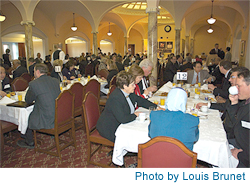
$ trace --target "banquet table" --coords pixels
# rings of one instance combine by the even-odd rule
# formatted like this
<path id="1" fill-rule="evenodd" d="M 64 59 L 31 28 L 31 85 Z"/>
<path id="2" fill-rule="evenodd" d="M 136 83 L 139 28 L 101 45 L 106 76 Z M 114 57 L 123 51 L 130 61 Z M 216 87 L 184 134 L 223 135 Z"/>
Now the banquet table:
<path id="1" fill-rule="evenodd" d="M 194 113 L 199 116 L 200 121 L 199 126 L 199 140 L 194 144 L 193 151 L 198 154 L 198 159 L 209 163 L 214 166 L 222 168 L 231 168 L 237 166 L 238 162 L 231 154 L 230 147 L 227 140 L 220 116 L 220 114 L 218 110 L 209 109 L 207 113 L 202 112 L 195 109 L 195 105 L 200 102 L 206 102 L 202 99 L 201 95 L 199 99 L 194 99 L 194 93 L 191 93 L 191 95 L 188 99 L 187 104 L 187 113 L 193 114 Z M 139 120 L 138 118 L 130 123 L 122 124 L 119 126 L 115 133 L 116 137 L 115 141 L 112 162 L 120 166 L 124 164 L 123 159 L 124 155 L 128 152 L 138 153 L 138 144 L 145 143 L 151 139 L 148 135 L 148 126 L 150 122 L 149 117 L 149 110 L 143 108 L 139 108 L 138 111 L 146 113 L 146 118 L 144 122 Z M 153 97 L 148 100 L 155 101 L 160 101 L 160 98 L 168 98 L 160 95 L 160 93 L 165 92 L 169 92 L 171 88 L 168 82 L 168 85 L 166 84 L 155 93 Z M 207 96 L 214 97 L 210 94 L 206 93 L 203 95 Z"/>
<path id="2" fill-rule="evenodd" d="M 3 120 L 18 125 L 18 130 L 23 134 L 25 134 L 28 126 L 28 118 L 30 114 L 33 110 L 33 105 L 26 108 L 5 106 L 7 105 L 7 104 L 15 102 L 18 100 L 17 95 L 22 95 L 22 101 L 26 100 L 25 99 L 26 91 L 21 91 L 23 92 L 18 91 L 20 92 L 16 92 L 16 95 L 9 98 L 6 96 L 1 99 L 0 100 L 0 120 Z M 66 86 L 68 87 L 63 87 L 62 90 L 69 89 L 72 84 L 76 82 L 79 82 L 83 85 L 87 84 L 88 80 L 88 79 L 83 77 L 78 81 L 77 79 L 70 81 L 72 82 Z M 107 81 L 105 80 L 99 79 L 95 76 L 89 79 L 95 79 L 99 81 L 101 86 L 100 89 L 102 92 L 107 94 L 108 93 L 108 89 L 105 89 L 104 87 L 107 83 Z"/>

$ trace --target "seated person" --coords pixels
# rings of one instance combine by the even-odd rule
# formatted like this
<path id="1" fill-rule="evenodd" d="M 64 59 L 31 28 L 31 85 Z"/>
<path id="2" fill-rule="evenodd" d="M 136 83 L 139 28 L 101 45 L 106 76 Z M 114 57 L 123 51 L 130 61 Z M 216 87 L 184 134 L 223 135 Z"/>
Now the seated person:
<path id="1" fill-rule="evenodd" d="M 143 98 L 148 98 L 149 91 L 146 89 L 145 89 L 143 94 L 141 94 L 140 89 L 138 85 L 138 84 L 142 79 L 144 75 L 144 73 L 143 69 L 136 64 L 133 64 L 130 68 L 128 72 L 133 75 L 135 79 L 135 83 L 136 87 L 135 86 L 135 91 L 134 91 L 136 95 L 141 96 Z"/>
<path id="2" fill-rule="evenodd" d="M 28 62 L 29 60 L 29 73 L 33 78 L 34 76 L 34 67 L 36 63 L 34 59 L 35 58 L 30 57 L 32 58 L 29 58 Z"/>
<path id="3" fill-rule="evenodd" d="M 135 87 L 134 80 L 132 75 L 125 71 L 122 71 L 118 73 L 116 80 L 117 87 L 111 94 L 108 99 L 105 107 L 98 120 L 96 127 L 101 136 L 115 143 L 115 133 L 120 124 L 123 124 L 131 122 L 135 120 L 138 115 L 139 117 L 139 112 L 135 112 L 135 108 L 138 106 L 143 107 L 148 109 L 151 106 L 157 107 L 157 105 L 141 97 L 137 96 L 134 92 Z"/>
<path id="4" fill-rule="evenodd" d="M 202 70 L 202 63 L 200 62 L 194 62 L 193 67 L 194 70 L 188 70 L 187 73 L 188 74 L 187 79 L 187 83 L 192 84 L 196 84 L 200 83 L 203 84 L 207 82 L 210 82 L 216 79 L 215 77 L 210 75 L 207 70 Z"/>
<path id="5" fill-rule="evenodd" d="M 53 69 L 51 73 L 51 77 L 57 78 L 61 83 L 63 80 L 67 80 L 66 76 L 63 76 L 62 72 L 63 62 L 62 60 L 58 60 L 58 59 L 54 61 L 53 64 Z"/>
<path id="6" fill-rule="evenodd" d="M 21 61 L 19 60 L 14 60 L 12 61 L 13 65 L 13 70 L 14 68 L 13 73 L 13 80 L 18 77 L 19 77 L 24 73 L 28 73 L 28 70 L 23 66 L 21 66 Z"/>
<path id="7" fill-rule="evenodd" d="M 6 96 L 7 92 L 10 92 L 11 90 L 10 81 L 9 83 L 9 78 L 7 77 L 6 76 L 5 68 L 1 66 L 0 67 L 0 79 L 1 83 L 0 88 L 0 98 Z"/>
<path id="8" fill-rule="evenodd" d="M 168 94 L 166 102 L 166 111 L 152 111 L 150 114 L 150 118 L 151 122 L 149 126 L 149 136 L 152 138 L 159 136 L 166 136 L 175 138 L 179 140 L 184 143 L 184 144 L 188 149 L 193 150 L 193 144 L 198 140 L 199 134 L 198 123 L 199 125 L 199 118 L 187 113 L 186 114 L 187 93 L 181 88 L 173 88 Z"/>
<path id="9" fill-rule="evenodd" d="M 81 77 L 81 74 L 77 74 L 77 70 L 75 69 L 75 65 L 73 60 L 69 60 L 65 65 L 65 67 L 62 71 L 63 77 L 64 75 L 67 79 L 68 80 L 72 80 L 76 78 Z"/>
<path id="10" fill-rule="evenodd" d="M 113 77 L 114 76 L 118 74 L 118 69 L 114 61 L 109 59 L 107 61 L 107 68 L 109 72 L 108 77 L 107 75 L 107 80 L 108 84 L 104 86 L 106 87 L 104 88 L 109 88 L 110 86 L 110 82 Z"/>

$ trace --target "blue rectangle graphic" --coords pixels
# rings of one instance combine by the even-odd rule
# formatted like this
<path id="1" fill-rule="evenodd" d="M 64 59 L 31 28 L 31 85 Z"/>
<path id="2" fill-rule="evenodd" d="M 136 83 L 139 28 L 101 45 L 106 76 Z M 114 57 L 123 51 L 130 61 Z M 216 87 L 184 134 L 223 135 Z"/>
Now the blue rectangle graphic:
<path id="1" fill-rule="evenodd" d="M 135 172 L 135 183 L 225 183 L 223 182 L 230 183 L 236 183 L 234 182 L 241 183 L 246 183 L 246 172 Z"/>

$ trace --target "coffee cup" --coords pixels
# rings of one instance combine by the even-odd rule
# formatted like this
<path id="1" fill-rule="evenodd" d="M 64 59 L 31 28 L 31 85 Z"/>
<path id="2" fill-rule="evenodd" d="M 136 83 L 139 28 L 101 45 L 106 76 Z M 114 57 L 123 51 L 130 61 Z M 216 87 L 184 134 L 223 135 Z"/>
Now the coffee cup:
<path id="1" fill-rule="evenodd" d="M 186 88 L 190 88 L 191 84 L 186 84 Z"/>
<path id="2" fill-rule="evenodd" d="M 204 112 L 208 112 L 208 106 L 201 106 L 201 111 Z"/>
<path id="3" fill-rule="evenodd" d="M 238 90 L 236 86 L 231 86 L 229 89 L 229 93 L 232 95 L 237 95 L 238 94 Z"/>

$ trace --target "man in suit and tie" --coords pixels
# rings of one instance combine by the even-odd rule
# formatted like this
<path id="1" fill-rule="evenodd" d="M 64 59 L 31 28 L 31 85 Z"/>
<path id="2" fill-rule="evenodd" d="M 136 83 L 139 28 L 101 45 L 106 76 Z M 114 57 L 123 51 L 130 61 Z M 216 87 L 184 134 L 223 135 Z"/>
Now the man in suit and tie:
<path id="1" fill-rule="evenodd" d="M 213 84 L 209 84 L 208 87 L 208 88 L 213 90 L 213 94 L 216 96 L 220 96 L 226 99 L 228 99 L 229 95 L 229 94 L 228 90 L 231 85 L 231 83 L 229 81 L 231 75 L 232 63 L 228 61 L 221 61 L 219 64 L 219 69 L 221 73 L 225 75 L 225 77 L 223 81 L 222 82 L 222 86 L 220 87 L 214 86 Z"/>
<path id="2" fill-rule="evenodd" d="M 148 90 L 148 92 L 153 92 L 157 90 L 157 87 L 155 86 L 149 86 L 149 81 L 145 78 L 150 75 L 153 68 L 153 64 L 149 59 L 145 59 L 141 61 L 139 65 L 142 69 L 144 71 L 144 75 L 142 79 L 138 84 L 141 93 L 144 93 L 144 90 Z"/>
<path id="3" fill-rule="evenodd" d="M 19 77 L 24 73 L 28 73 L 28 71 L 25 67 L 21 65 L 21 61 L 19 60 L 14 60 L 12 61 L 13 63 L 13 69 L 14 67 L 13 76 L 13 80 L 18 77 Z"/>
<path id="4" fill-rule="evenodd" d="M 176 60 L 175 64 L 174 64 L 177 70 L 178 72 L 178 70 L 181 71 L 181 67 L 183 62 L 183 60 L 182 56 L 178 55 L 176 55 Z"/>
<path id="5" fill-rule="evenodd" d="M 6 72 L 4 67 L 0 66 L 0 98 L 6 96 L 6 92 L 11 91 L 11 87 L 10 84 L 9 79 L 10 78 L 6 77 Z"/>
<path id="6" fill-rule="evenodd" d="M 55 100 L 60 93 L 60 85 L 58 79 L 47 76 L 48 70 L 46 65 L 42 63 L 35 65 L 34 72 L 35 79 L 29 83 L 29 88 L 26 94 L 25 99 L 26 103 L 31 103 L 35 100 L 34 108 L 29 117 L 28 122 L 28 127 L 25 135 L 24 136 L 24 140 L 19 140 L 17 143 L 18 146 L 26 148 L 34 148 L 34 143 L 33 138 L 32 129 L 49 129 L 54 128 L 55 110 Z"/>
<path id="7" fill-rule="evenodd" d="M 217 54 L 219 58 L 220 57 L 222 60 L 224 57 L 224 52 L 219 49 L 219 45 L 217 42 L 215 45 L 215 49 L 214 47 L 209 53 L 210 54 Z"/>
<path id="8" fill-rule="evenodd" d="M 193 70 L 188 70 L 187 73 L 188 77 L 187 75 L 187 83 L 192 84 L 199 84 L 197 83 L 205 84 L 203 83 L 214 81 L 216 78 L 215 77 L 210 75 L 207 70 L 202 70 L 202 63 L 198 61 L 199 62 L 194 62 L 193 66 Z"/>

